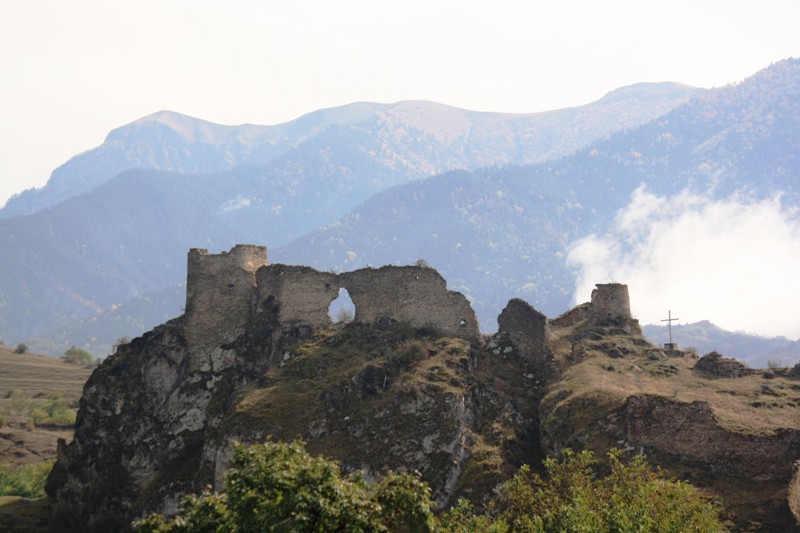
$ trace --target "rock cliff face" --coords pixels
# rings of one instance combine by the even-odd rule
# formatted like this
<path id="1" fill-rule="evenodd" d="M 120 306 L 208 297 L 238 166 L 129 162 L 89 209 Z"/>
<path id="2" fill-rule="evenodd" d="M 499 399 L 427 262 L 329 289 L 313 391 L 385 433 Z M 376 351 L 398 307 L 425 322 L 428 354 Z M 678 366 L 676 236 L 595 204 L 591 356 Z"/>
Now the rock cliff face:
<path id="1" fill-rule="evenodd" d="M 533 361 L 545 357 L 526 345 L 524 358 L 511 341 L 498 356 L 481 350 L 475 316 L 463 295 L 449 291 L 438 272 L 426 267 L 388 267 L 336 274 L 283 265 L 267 265 L 265 248 L 241 245 L 224 254 L 211 255 L 201 250 L 190 251 L 186 314 L 121 347 L 95 371 L 85 387 L 72 443 L 60 443 L 58 460 L 47 482 L 48 493 L 75 509 L 81 522 L 121 528 L 131 519 L 148 511 L 174 512 L 183 495 L 210 486 L 221 490 L 234 442 L 255 443 L 267 438 L 306 439 L 309 451 L 335 457 L 348 469 L 359 469 L 376 478 L 389 470 L 418 470 L 431 486 L 435 500 L 443 506 L 456 495 L 480 495 L 526 460 L 539 457 L 534 383 L 540 379 Z M 353 324 L 333 326 L 326 310 L 342 286 L 347 288 L 357 308 Z M 530 324 L 539 339 L 544 339 L 544 322 Z"/>
<path id="2" fill-rule="evenodd" d="M 622 328 L 619 320 L 598 321 L 596 315 L 579 308 L 550 322 L 551 343 L 555 346 L 555 362 L 564 370 L 550 386 L 540 405 L 542 447 L 546 453 L 554 453 L 567 447 L 592 449 L 600 453 L 614 447 L 646 455 L 649 461 L 666 469 L 672 474 L 709 490 L 721 498 L 730 517 L 739 526 L 779 532 L 794 527 L 787 503 L 787 487 L 792 477 L 792 464 L 800 455 L 800 382 L 787 371 L 756 372 L 717 354 L 710 354 L 699 360 L 687 352 L 659 349 Z"/>
<path id="3" fill-rule="evenodd" d="M 659 350 L 641 337 L 638 323 L 631 317 L 626 285 L 599 285 L 590 301 L 551 321 L 520 299 L 511 300 L 498 319 L 498 334 L 480 337 L 473 312 L 463 295 L 449 291 L 439 273 L 426 267 L 387 267 L 337 274 L 297 266 L 267 265 L 265 248 L 239 245 L 225 254 L 190 251 L 186 313 L 121 347 L 96 370 L 85 387 L 72 443 L 60 443 L 58 460 L 47 482 L 47 492 L 75 511 L 79 521 L 106 528 L 123 528 L 131 519 L 150 511 L 174 512 L 182 496 L 208 486 L 221 490 L 234 442 L 253 443 L 269 438 L 306 440 L 309 451 L 338 459 L 344 467 L 377 478 L 388 470 L 419 470 L 441 507 L 462 496 L 479 500 L 521 464 L 539 465 L 544 455 L 569 447 L 602 452 L 612 447 L 647 455 L 650 461 L 719 495 L 736 524 L 756 523 L 763 528 L 787 528 L 797 511 L 797 480 L 792 481 L 792 465 L 800 456 L 800 385 L 794 372 L 714 374 L 687 353 Z M 344 286 L 357 307 L 353 323 L 332 325 L 326 310 Z"/>

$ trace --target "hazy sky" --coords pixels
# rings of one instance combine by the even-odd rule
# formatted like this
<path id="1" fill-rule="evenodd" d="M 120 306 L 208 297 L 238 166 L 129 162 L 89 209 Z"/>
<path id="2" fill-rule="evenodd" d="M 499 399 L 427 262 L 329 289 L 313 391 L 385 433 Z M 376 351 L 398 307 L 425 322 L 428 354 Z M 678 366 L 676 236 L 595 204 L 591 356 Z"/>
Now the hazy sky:
<path id="1" fill-rule="evenodd" d="M 576 282 L 576 302 L 588 301 L 595 283 L 616 281 L 628 284 L 632 311 L 642 324 L 659 324 L 670 309 L 681 324 L 709 320 L 725 329 L 769 336 L 784 336 L 794 339 L 800 338 L 800 323 L 794 310 L 800 298 L 800 285 L 796 282 L 800 255 L 800 219 L 797 212 L 782 205 L 780 197 L 756 201 L 740 194 L 721 200 L 713 200 L 702 194 L 683 192 L 672 197 L 659 197 L 641 187 L 633 194 L 629 205 L 618 212 L 615 223 L 604 235 L 591 235 L 572 244 L 567 261 L 580 270 Z"/>
<path id="2" fill-rule="evenodd" d="M 314 110 L 359 101 L 391 102 L 406 99 L 426 99 L 477 110 L 532 112 L 587 103 L 620 86 L 642 81 L 677 81 L 706 88 L 738 81 L 775 61 L 800 54 L 800 3 L 796 0 L 561 1 L 557 2 L 416 0 L 393 2 L 346 0 L 330 1 L 198 0 L 2 0 L 0 10 L 0 205 L 13 193 L 44 184 L 52 170 L 73 155 L 99 145 L 109 130 L 164 108 L 226 124 L 250 123 L 275 124 Z"/>

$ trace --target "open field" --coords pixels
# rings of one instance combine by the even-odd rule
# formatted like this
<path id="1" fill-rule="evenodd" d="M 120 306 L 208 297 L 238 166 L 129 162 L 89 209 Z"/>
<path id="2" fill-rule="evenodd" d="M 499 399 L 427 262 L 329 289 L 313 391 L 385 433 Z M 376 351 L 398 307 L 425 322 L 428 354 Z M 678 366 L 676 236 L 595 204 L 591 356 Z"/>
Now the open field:
<path id="1" fill-rule="evenodd" d="M 40 427 L 33 427 L 24 411 L 29 408 L 44 404 L 51 394 L 61 394 L 66 404 L 75 409 L 82 392 L 83 386 L 91 373 L 92 369 L 65 363 L 59 359 L 31 353 L 17 354 L 8 347 L 0 346 L 0 407 L 6 418 L 6 424 L 0 427 L 0 465 L 9 466 L 39 463 L 55 458 L 57 438 L 71 439 L 72 429 Z"/>

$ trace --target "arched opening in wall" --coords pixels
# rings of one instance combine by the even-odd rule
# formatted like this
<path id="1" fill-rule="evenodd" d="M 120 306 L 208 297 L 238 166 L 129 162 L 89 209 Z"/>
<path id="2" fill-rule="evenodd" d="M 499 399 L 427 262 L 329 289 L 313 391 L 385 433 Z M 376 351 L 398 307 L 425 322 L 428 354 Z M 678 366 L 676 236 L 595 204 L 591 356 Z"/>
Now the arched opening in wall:
<path id="1" fill-rule="evenodd" d="M 333 323 L 342 324 L 352 322 L 355 316 L 355 306 L 346 289 L 340 287 L 338 295 L 331 303 L 328 310 L 328 313 Z"/>

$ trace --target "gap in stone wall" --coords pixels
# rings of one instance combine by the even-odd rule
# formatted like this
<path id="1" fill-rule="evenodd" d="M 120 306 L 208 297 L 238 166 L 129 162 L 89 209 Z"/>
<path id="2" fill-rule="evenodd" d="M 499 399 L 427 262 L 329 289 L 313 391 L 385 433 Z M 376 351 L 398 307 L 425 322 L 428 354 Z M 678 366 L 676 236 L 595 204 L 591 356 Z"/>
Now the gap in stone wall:
<path id="1" fill-rule="evenodd" d="M 342 287 L 339 290 L 337 298 L 332 301 L 327 312 L 334 323 L 347 323 L 352 322 L 355 316 L 355 306 L 346 289 Z"/>

